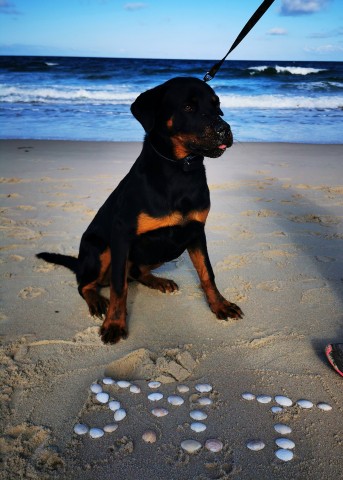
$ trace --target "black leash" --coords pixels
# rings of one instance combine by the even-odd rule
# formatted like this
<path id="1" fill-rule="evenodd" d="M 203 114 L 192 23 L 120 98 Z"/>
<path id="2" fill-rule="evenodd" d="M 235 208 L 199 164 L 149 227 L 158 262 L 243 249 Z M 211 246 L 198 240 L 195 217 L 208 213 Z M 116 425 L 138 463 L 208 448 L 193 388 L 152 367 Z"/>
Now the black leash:
<path id="1" fill-rule="evenodd" d="M 206 82 L 212 80 L 218 71 L 229 54 L 234 50 L 250 31 L 260 19 L 272 4 L 275 0 L 264 0 L 260 6 L 255 12 L 246 24 L 232 45 L 230 49 L 227 53 L 223 58 L 223 59 L 213 65 L 209 72 L 206 73 L 203 80 Z"/>

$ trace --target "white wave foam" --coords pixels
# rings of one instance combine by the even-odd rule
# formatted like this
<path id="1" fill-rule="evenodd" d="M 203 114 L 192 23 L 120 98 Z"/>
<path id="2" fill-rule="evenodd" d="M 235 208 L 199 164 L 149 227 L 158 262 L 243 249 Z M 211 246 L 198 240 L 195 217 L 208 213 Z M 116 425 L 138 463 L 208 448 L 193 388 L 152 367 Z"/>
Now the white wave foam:
<path id="1" fill-rule="evenodd" d="M 227 96 L 221 96 L 221 106 L 225 108 L 238 108 L 283 109 L 333 109 L 342 108 L 343 104 L 343 96 L 324 96 L 316 97 L 294 96 L 270 95 L 263 95 L 247 96 L 233 95 Z"/>
<path id="2" fill-rule="evenodd" d="M 318 73 L 324 71 L 326 71 L 326 69 L 318 69 L 306 67 L 285 66 L 285 67 L 277 65 L 273 66 L 272 66 L 262 65 L 264 66 L 249 67 L 248 70 L 262 72 L 266 71 L 269 69 L 275 69 L 277 73 L 287 73 L 295 75 L 306 75 Z"/>
<path id="3" fill-rule="evenodd" d="M 138 92 L 120 92 L 109 90 L 93 90 L 81 88 L 59 88 L 55 87 L 37 88 L 28 88 L 3 86 L 0 90 L 0 101 L 14 103 L 73 103 L 100 103 L 123 104 L 131 104 L 139 94 Z"/>

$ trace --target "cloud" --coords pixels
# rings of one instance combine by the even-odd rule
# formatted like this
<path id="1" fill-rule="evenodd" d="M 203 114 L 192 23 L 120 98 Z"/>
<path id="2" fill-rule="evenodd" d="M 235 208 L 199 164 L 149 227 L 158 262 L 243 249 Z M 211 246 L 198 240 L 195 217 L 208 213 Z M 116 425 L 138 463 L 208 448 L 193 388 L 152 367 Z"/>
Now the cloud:
<path id="1" fill-rule="evenodd" d="M 310 14 L 316 13 L 324 9 L 328 5 L 331 0 L 282 0 L 281 9 L 280 11 L 281 15 L 290 16 L 294 16 Z"/>
<path id="2" fill-rule="evenodd" d="M 130 11 L 134 11 L 146 8 L 147 6 L 148 5 L 144 3 L 134 2 L 132 3 L 126 3 L 123 8 L 126 10 Z"/>
<path id="3" fill-rule="evenodd" d="M 276 27 L 271 29 L 266 33 L 269 35 L 280 36 L 287 35 L 288 33 L 288 31 L 286 29 L 278 27 Z"/>
<path id="4" fill-rule="evenodd" d="M 0 14 L 17 15 L 21 14 L 22 13 L 18 11 L 15 5 L 11 1 L 5 0 L 0 0 Z"/>
<path id="5" fill-rule="evenodd" d="M 334 53 L 343 52 L 343 47 L 338 45 L 326 44 L 328 45 L 324 45 L 316 47 L 306 47 L 303 49 L 307 52 L 309 52 L 319 54 L 321 55 Z"/>
<path id="6" fill-rule="evenodd" d="M 339 27 L 337 28 L 332 30 L 320 32 L 316 32 L 310 35 L 309 34 L 309 38 L 330 38 L 339 36 L 343 35 L 343 27 Z"/>

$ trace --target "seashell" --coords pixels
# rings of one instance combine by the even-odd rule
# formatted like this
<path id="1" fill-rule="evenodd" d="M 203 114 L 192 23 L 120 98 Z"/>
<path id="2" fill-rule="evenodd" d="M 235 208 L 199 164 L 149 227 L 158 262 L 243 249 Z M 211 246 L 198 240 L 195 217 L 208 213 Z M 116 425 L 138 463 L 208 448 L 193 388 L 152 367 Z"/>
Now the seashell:
<path id="1" fill-rule="evenodd" d="M 279 438 L 275 440 L 276 445 L 282 449 L 292 449 L 295 447 L 295 443 L 291 440 L 287 438 Z"/>
<path id="2" fill-rule="evenodd" d="M 91 428 L 89 431 L 89 436 L 90 434 L 91 438 L 99 438 L 103 436 L 104 435 L 104 431 L 102 429 L 98 428 Z"/>
<path id="3" fill-rule="evenodd" d="M 162 399 L 163 398 L 163 394 L 159 392 L 156 392 L 152 393 L 148 395 L 148 399 L 151 401 L 157 401 Z"/>
<path id="4" fill-rule="evenodd" d="M 79 435 L 83 435 L 89 431 L 89 429 L 85 424 L 81 424 L 79 423 L 74 426 L 74 432 Z"/>
<path id="5" fill-rule="evenodd" d="M 214 452 L 218 452 L 222 450 L 223 446 L 223 444 L 220 440 L 216 439 L 208 439 L 205 443 L 205 447 L 210 451 Z"/>
<path id="6" fill-rule="evenodd" d="M 322 402 L 321 402 L 317 404 L 317 407 L 322 410 L 324 411 L 328 411 L 332 410 L 332 406 L 326 403 Z"/>
<path id="7" fill-rule="evenodd" d="M 93 393 L 98 393 L 102 392 L 102 386 L 97 383 L 93 383 L 90 388 Z"/>
<path id="8" fill-rule="evenodd" d="M 246 443 L 247 448 L 251 449 L 249 450 L 257 451 L 261 450 L 265 447 L 265 443 L 261 440 L 257 439 L 256 440 L 252 440 Z"/>
<path id="9" fill-rule="evenodd" d="M 194 386 L 196 387 L 195 388 L 198 392 L 203 393 L 207 393 L 212 391 L 212 386 L 209 384 L 198 384 Z"/>
<path id="10" fill-rule="evenodd" d="M 271 409 L 272 413 L 279 413 L 283 411 L 283 408 L 279 406 L 275 406 L 271 407 Z"/>
<path id="11" fill-rule="evenodd" d="M 269 403 L 272 399 L 272 397 L 268 395 L 258 395 L 256 398 L 257 401 L 264 404 Z"/>
<path id="12" fill-rule="evenodd" d="M 210 398 L 206 397 L 202 397 L 198 399 L 196 403 L 203 406 L 211 405 L 213 402 Z"/>
<path id="13" fill-rule="evenodd" d="M 190 413 L 190 417 L 195 420 L 203 420 L 207 418 L 207 414 L 204 412 L 200 410 L 192 410 Z"/>
<path id="14" fill-rule="evenodd" d="M 313 407 L 313 403 L 311 401 L 303 399 L 301 399 L 296 402 L 298 406 L 305 409 L 309 409 Z"/>
<path id="15" fill-rule="evenodd" d="M 121 405 L 119 401 L 118 401 L 113 400 L 109 402 L 109 407 L 112 411 L 116 411 L 120 409 L 121 407 Z"/>
<path id="16" fill-rule="evenodd" d="M 184 403 L 184 399 L 181 397 L 177 395 L 170 395 L 167 400 L 168 400 L 169 403 L 175 406 L 178 406 L 183 404 Z"/>
<path id="17" fill-rule="evenodd" d="M 121 409 L 116 410 L 114 414 L 114 419 L 115 421 L 119 421 L 123 420 L 126 416 L 127 415 L 125 410 L 123 408 L 119 408 Z"/>
<path id="18" fill-rule="evenodd" d="M 190 440 L 185 440 L 181 442 L 181 446 L 183 450 L 187 451 L 189 453 L 193 453 L 197 451 L 202 447 L 201 443 L 195 440 L 189 439 Z"/>
<path id="19" fill-rule="evenodd" d="M 150 381 L 148 384 L 149 388 L 155 389 L 161 386 L 161 382 L 157 381 Z"/>
<path id="20" fill-rule="evenodd" d="M 106 433 L 113 433 L 116 429 L 117 431 L 118 425 L 117 423 L 110 423 L 112 424 L 108 424 L 103 427 L 105 428 L 103 428 Z"/>
<path id="21" fill-rule="evenodd" d="M 135 385 L 131 385 L 130 388 L 130 392 L 133 393 L 141 393 L 141 388 L 139 386 Z"/>
<path id="22" fill-rule="evenodd" d="M 129 381 L 123 380 L 119 380 L 118 382 L 117 380 L 117 385 L 121 388 L 127 388 L 131 386 L 131 383 Z"/>
<path id="23" fill-rule="evenodd" d="M 246 400 L 249 400 L 250 401 L 255 399 L 257 397 L 253 394 L 248 392 L 246 392 L 242 394 L 242 398 Z"/>
<path id="24" fill-rule="evenodd" d="M 109 394 L 105 392 L 101 392 L 96 394 L 96 398 L 99 402 L 104 404 L 108 402 L 109 400 Z"/>
<path id="25" fill-rule="evenodd" d="M 146 443 L 155 443 L 157 438 L 157 437 L 156 433 L 152 430 L 148 430 L 143 433 L 142 438 Z"/>
<path id="26" fill-rule="evenodd" d="M 201 432 L 207 429 L 206 425 L 200 422 L 194 422 L 192 423 L 191 423 L 190 427 L 193 431 L 197 432 Z"/>
<path id="27" fill-rule="evenodd" d="M 281 395 L 277 395 L 276 397 L 275 395 L 275 401 L 280 405 L 286 407 L 292 406 L 293 403 L 291 399 L 285 396 Z"/>
<path id="28" fill-rule="evenodd" d="M 160 407 L 158 408 L 154 408 L 151 412 L 154 416 L 161 417 L 165 416 L 170 412 L 164 408 Z"/>
<path id="29" fill-rule="evenodd" d="M 177 386 L 177 388 L 178 392 L 183 393 L 185 393 L 189 391 L 189 387 L 185 385 L 181 385 Z"/>
<path id="30" fill-rule="evenodd" d="M 291 461 L 294 455 L 292 451 L 291 450 L 283 449 L 278 449 L 275 453 L 276 457 L 284 461 Z"/>
<path id="31" fill-rule="evenodd" d="M 109 377 L 104 377 L 106 378 L 103 378 L 102 382 L 106 385 L 112 385 L 116 383 L 114 379 L 113 381 L 113 379 Z"/>
<path id="32" fill-rule="evenodd" d="M 284 424 L 278 423 L 279 424 L 275 424 L 274 427 L 275 431 L 276 431 L 281 434 L 287 434 L 291 433 L 292 429 L 288 426 Z"/>

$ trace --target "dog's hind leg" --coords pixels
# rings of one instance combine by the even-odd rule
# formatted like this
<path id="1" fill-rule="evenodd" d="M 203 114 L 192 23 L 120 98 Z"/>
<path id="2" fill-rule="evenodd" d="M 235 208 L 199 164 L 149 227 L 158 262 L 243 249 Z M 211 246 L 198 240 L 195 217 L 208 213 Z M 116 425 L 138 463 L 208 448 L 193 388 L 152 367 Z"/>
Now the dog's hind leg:
<path id="1" fill-rule="evenodd" d="M 107 283 L 110 271 L 111 259 L 110 249 L 106 248 L 100 255 L 95 256 L 93 251 L 92 257 L 85 257 L 84 261 L 80 263 L 80 272 L 78 276 L 79 284 L 79 292 L 86 302 L 88 306 L 90 314 L 99 318 L 106 314 L 109 304 L 109 300 L 101 295 L 99 292 L 99 287 Z"/>
<path id="2" fill-rule="evenodd" d="M 178 286 L 173 280 L 156 276 L 151 273 L 151 270 L 160 266 L 161 265 L 154 265 L 153 267 L 147 266 L 142 266 L 132 265 L 129 272 L 130 277 L 144 285 L 152 289 L 156 289 L 164 293 L 171 293 L 178 290 Z"/>

